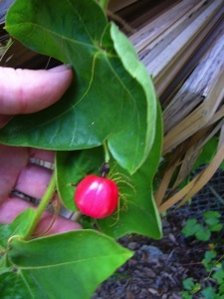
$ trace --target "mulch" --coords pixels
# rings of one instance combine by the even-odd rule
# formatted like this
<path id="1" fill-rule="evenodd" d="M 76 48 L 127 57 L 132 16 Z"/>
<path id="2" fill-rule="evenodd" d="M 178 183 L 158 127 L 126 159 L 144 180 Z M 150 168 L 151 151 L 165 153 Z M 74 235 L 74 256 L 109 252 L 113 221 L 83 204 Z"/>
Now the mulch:
<path id="1" fill-rule="evenodd" d="M 207 274 L 200 263 L 203 257 L 204 252 L 207 248 L 203 242 L 200 246 L 192 240 L 190 241 L 184 239 L 180 232 L 179 219 L 172 218 L 163 220 L 164 225 L 169 232 L 159 241 L 155 241 L 136 235 L 131 235 L 120 240 L 121 244 L 135 252 L 134 256 L 97 290 L 96 295 L 92 297 L 95 299 L 110 299 L 114 298 L 121 299 L 144 299 L 148 298 L 157 299 L 181 299 L 180 293 L 182 289 L 182 280 L 190 276 L 199 279 Z M 173 227 L 174 220 L 175 222 Z"/>
<path id="2" fill-rule="evenodd" d="M 217 200 L 217 194 L 219 194 L 220 198 L 224 198 L 224 186 L 223 182 L 224 172 L 218 172 L 209 185 L 204 188 L 190 203 L 180 208 L 170 210 L 163 219 L 163 229 L 164 235 L 161 240 L 154 240 L 138 235 L 131 235 L 123 237 L 119 242 L 124 246 L 134 251 L 134 256 L 111 277 L 100 286 L 92 297 L 92 299 L 182 299 L 181 292 L 183 289 L 182 281 L 187 277 L 191 277 L 201 284 L 202 288 L 209 286 L 208 274 L 205 270 L 201 262 L 204 256 L 205 251 L 209 249 L 209 244 L 217 242 L 217 239 L 206 242 L 199 241 L 192 237 L 186 239 L 181 232 L 185 222 L 189 218 L 195 218 L 201 220 L 203 212 L 209 210 L 217 210 L 222 212 L 222 220 L 224 220 L 224 203 Z M 221 236 L 213 236 L 219 239 L 221 252 L 224 248 L 221 243 L 224 236 L 224 231 Z M 202 299 L 199 291 L 192 297 L 195 299 Z"/>

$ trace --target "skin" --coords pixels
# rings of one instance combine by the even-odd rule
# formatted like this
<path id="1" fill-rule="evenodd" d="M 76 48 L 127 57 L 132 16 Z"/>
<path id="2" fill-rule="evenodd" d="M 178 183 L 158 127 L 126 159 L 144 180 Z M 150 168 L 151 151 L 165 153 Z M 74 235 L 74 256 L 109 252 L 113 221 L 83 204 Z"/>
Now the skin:
<path id="1" fill-rule="evenodd" d="M 0 67 L 0 128 L 6 125 L 14 115 L 31 113 L 39 111 L 51 105 L 60 99 L 71 83 L 73 76 L 71 69 L 63 65 L 49 70 L 25 70 Z M 46 190 L 52 174 L 51 170 L 30 163 L 30 158 L 37 158 L 52 163 L 54 159 L 54 153 L 49 151 L 25 148 L 9 147 L 4 145 L 0 145 L 0 223 L 4 224 L 12 222 L 18 214 L 28 208 L 34 208 L 31 204 L 15 196 L 9 196 L 13 188 L 35 198 L 41 198 Z M 36 230 L 35 235 L 50 234 L 73 230 L 81 228 L 79 224 L 59 216 L 55 218 L 54 216 L 47 212 L 43 216 Z M 52 226 L 52 218 L 54 221 Z"/>

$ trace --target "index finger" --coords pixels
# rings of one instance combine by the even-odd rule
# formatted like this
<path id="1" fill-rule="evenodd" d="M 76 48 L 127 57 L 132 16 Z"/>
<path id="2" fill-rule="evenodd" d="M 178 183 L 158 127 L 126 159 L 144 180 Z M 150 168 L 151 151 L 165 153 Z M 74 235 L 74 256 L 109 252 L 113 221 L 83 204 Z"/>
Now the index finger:
<path id="1" fill-rule="evenodd" d="M 51 105 L 60 99 L 71 83 L 72 79 L 72 72 L 70 67 L 63 65 L 47 70 L 38 70 L 16 69 L 5 67 L 0 67 L 0 113 L 6 115 L 25 114 L 39 111 Z"/>

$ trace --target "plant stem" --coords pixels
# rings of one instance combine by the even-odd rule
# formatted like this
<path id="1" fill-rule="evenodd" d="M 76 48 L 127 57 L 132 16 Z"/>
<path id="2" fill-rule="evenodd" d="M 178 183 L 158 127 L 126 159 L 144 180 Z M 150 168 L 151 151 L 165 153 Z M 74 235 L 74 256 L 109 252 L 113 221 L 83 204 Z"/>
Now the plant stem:
<path id="1" fill-rule="evenodd" d="M 105 163 L 109 163 L 110 157 L 109 151 L 107 145 L 106 141 L 104 141 L 103 144 L 105 159 L 104 158 L 105 162 Z"/>
<path id="2" fill-rule="evenodd" d="M 110 156 L 106 141 L 103 142 L 104 156 L 104 162 L 101 168 L 100 173 L 102 177 L 106 177 L 109 172 L 110 168 L 109 164 L 110 158 Z"/>
<path id="3" fill-rule="evenodd" d="M 38 205 L 34 219 L 29 229 L 24 237 L 24 239 L 29 239 L 29 238 L 33 233 L 43 213 L 46 209 L 49 204 L 49 203 L 52 198 L 55 191 L 56 185 L 56 177 L 55 172 L 54 172 L 51 178 L 50 182 L 46 191 L 41 200 L 39 205 Z"/>

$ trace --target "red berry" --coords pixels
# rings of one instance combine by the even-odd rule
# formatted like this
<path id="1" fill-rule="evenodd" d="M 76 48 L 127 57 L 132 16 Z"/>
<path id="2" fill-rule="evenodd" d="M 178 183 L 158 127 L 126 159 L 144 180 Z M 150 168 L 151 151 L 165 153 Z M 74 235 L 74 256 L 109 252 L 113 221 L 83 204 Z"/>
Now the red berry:
<path id="1" fill-rule="evenodd" d="M 75 192 L 74 199 L 77 207 L 82 214 L 98 219 L 110 216 L 116 209 L 118 204 L 119 196 L 118 192 L 118 188 L 115 182 L 107 178 L 94 175 L 88 175 L 78 184 Z"/>

